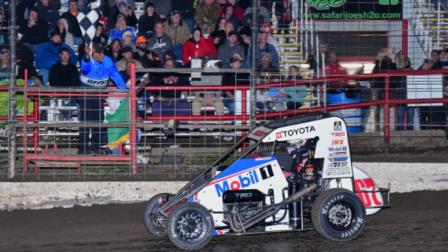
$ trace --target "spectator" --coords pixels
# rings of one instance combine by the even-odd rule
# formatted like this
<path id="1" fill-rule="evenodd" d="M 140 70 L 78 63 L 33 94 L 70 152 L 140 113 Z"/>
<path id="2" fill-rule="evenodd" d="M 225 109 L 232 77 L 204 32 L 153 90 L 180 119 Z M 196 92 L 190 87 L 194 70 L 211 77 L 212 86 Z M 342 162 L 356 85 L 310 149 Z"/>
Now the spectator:
<path id="1" fill-rule="evenodd" d="M 208 27 L 215 27 L 213 26 L 217 23 L 219 16 L 219 6 L 216 2 L 215 0 L 204 0 L 199 4 L 197 5 L 195 14 L 195 18 L 196 24 L 202 29 L 200 30 L 206 31 L 207 26 Z"/>
<path id="2" fill-rule="evenodd" d="M 164 54 L 163 53 L 167 51 L 172 49 L 172 42 L 170 38 L 164 33 L 163 28 L 163 23 L 159 21 L 158 23 L 157 21 L 154 27 L 154 32 L 153 36 L 150 37 L 148 44 L 148 48 L 153 51 L 160 57 Z"/>
<path id="3" fill-rule="evenodd" d="M 261 58 L 263 54 L 269 54 L 271 63 L 274 68 L 278 68 L 279 66 L 279 57 L 277 52 L 274 46 L 273 46 L 267 42 L 269 34 L 262 32 L 258 34 L 258 49 L 256 57 L 256 62 L 261 62 Z M 250 67 L 251 66 L 252 56 L 252 50 L 250 46 L 249 47 L 247 53 L 246 62 L 246 66 Z"/>
<path id="4" fill-rule="evenodd" d="M 20 26 L 19 33 L 23 35 L 20 40 L 24 43 L 24 45 L 28 46 L 34 54 L 38 51 L 39 47 L 44 43 L 48 41 L 48 24 L 40 20 L 38 13 L 36 9 L 30 9 L 27 21 Z M 20 39 L 20 34 L 19 37 Z"/>
<path id="5" fill-rule="evenodd" d="M 175 53 L 177 59 L 181 59 L 182 55 L 182 47 L 185 42 L 191 37 L 190 31 L 187 25 L 183 22 L 180 11 L 174 10 L 171 14 L 170 19 L 164 26 L 164 33 L 171 39 L 172 43 L 172 48 Z"/>
<path id="6" fill-rule="evenodd" d="M 213 41 L 214 44 L 217 49 L 219 49 L 220 45 L 224 44 L 227 38 L 226 33 L 225 27 L 226 21 L 224 17 L 220 17 L 216 25 L 215 30 L 209 35 L 212 37 Z"/>
<path id="7" fill-rule="evenodd" d="M 331 51 L 329 52 L 328 53 L 328 62 L 325 67 L 325 72 L 327 77 L 345 75 L 347 75 L 346 69 L 341 66 L 338 61 L 336 52 L 335 51 Z M 386 65 L 383 65 L 383 67 L 386 67 Z"/>
<path id="8" fill-rule="evenodd" d="M 257 26 L 263 23 L 268 23 L 271 21 L 271 17 L 270 12 L 266 7 L 262 6 L 261 5 L 261 1 L 257 0 L 255 0 L 258 7 L 257 8 L 258 17 L 257 18 Z M 252 5 L 250 5 L 244 12 L 243 19 L 244 17 L 243 24 L 244 26 L 248 26 L 251 27 L 252 25 Z"/>
<path id="9" fill-rule="evenodd" d="M 240 55 L 244 55 L 245 52 L 243 47 L 238 43 L 238 37 L 236 32 L 233 31 L 229 33 L 228 38 L 226 44 L 222 45 L 219 49 L 218 53 L 218 57 L 223 63 L 225 68 L 230 66 L 230 60 L 233 56 L 235 52 L 239 53 Z"/>
<path id="10" fill-rule="evenodd" d="M 117 66 L 118 71 L 122 72 L 124 71 L 125 72 L 129 70 L 129 65 L 133 63 L 134 65 L 135 63 L 136 68 L 143 68 L 143 67 L 142 63 L 138 60 L 134 59 L 133 54 L 133 49 L 130 47 L 123 47 L 122 52 L 122 59 L 116 63 L 116 68 Z"/>
<path id="11" fill-rule="evenodd" d="M 187 25 L 190 31 L 194 30 L 195 22 L 194 18 L 195 14 L 194 1 L 176 0 L 172 0 L 172 6 L 175 6 L 175 10 L 176 9 L 181 11 L 181 15 L 183 19 Z"/>
<path id="12" fill-rule="evenodd" d="M 76 64 L 77 60 L 76 56 L 73 50 L 66 44 L 62 42 L 61 36 L 57 33 L 53 31 L 50 35 L 50 40 L 52 41 L 46 43 L 41 46 L 37 52 L 36 57 L 36 66 L 39 72 L 42 77 L 43 85 L 47 85 L 48 81 L 49 72 L 54 63 L 59 62 L 60 56 L 59 56 L 61 49 L 66 48 L 70 53 L 70 60 L 72 64 Z"/>
<path id="13" fill-rule="evenodd" d="M 279 54 L 280 50 L 279 44 L 278 40 L 273 37 L 272 34 L 270 23 L 263 23 L 260 27 L 260 32 L 262 32 L 268 34 L 268 36 L 267 43 L 273 46 L 278 54 Z"/>
<path id="14" fill-rule="evenodd" d="M 9 83 L 11 70 L 10 65 L 10 55 L 8 50 L 6 49 L 2 49 L 0 52 L 0 84 Z"/>
<path id="15" fill-rule="evenodd" d="M 418 107 L 411 106 L 408 104 L 404 104 L 402 105 L 397 105 L 396 110 L 397 108 L 397 121 L 396 130 L 413 130 L 414 120 L 414 113 L 420 114 Z M 407 90 L 406 83 L 407 85 L 406 76 L 402 76 L 399 81 L 399 85 L 395 89 L 391 90 L 392 92 L 391 97 L 398 99 L 407 99 Z M 404 57 L 400 55 L 397 58 L 397 66 L 399 70 L 412 70 L 411 63 L 408 57 Z"/>
<path id="16" fill-rule="evenodd" d="M 154 5 L 157 10 L 159 14 L 161 19 L 164 20 L 168 19 L 169 15 L 172 10 L 172 5 L 170 0 L 152 0 L 148 1 L 150 2 Z"/>
<path id="17" fill-rule="evenodd" d="M 446 69 L 444 70 L 448 69 L 448 49 L 444 48 L 446 49 L 441 50 L 439 58 L 440 65 L 440 69 Z"/>
<path id="18" fill-rule="evenodd" d="M 18 67 L 18 73 L 17 77 L 20 79 L 25 79 L 25 68 L 27 71 L 28 79 L 33 81 L 35 84 L 41 86 L 42 82 L 34 66 L 34 55 L 32 51 L 26 46 L 21 42 L 19 42 L 16 49 L 16 63 Z"/>
<path id="19" fill-rule="evenodd" d="M 156 22 L 160 21 L 160 17 L 156 10 L 154 6 L 155 5 L 150 2 L 145 5 L 145 14 L 141 15 L 139 20 L 138 25 L 139 36 L 148 36 L 152 35 L 153 29 L 154 31 L 154 26 Z"/>
<path id="20" fill-rule="evenodd" d="M 273 110 L 278 111 L 284 110 L 286 106 L 285 107 L 286 96 L 284 90 L 279 88 L 272 88 L 265 90 L 260 90 L 257 94 L 257 108 L 263 111 L 269 111 Z M 259 70 L 259 74 L 257 79 L 257 83 L 264 83 L 266 84 L 280 82 L 280 72 L 278 68 L 273 65 L 271 57 L 269 53 L 262 53 L 260 63 L 257 67 Z"/>
<path id="21" fill-rule="evenodd" d="M 108 39 L 105 33 L 105 27 L 101 24 L 99 24 L 96 26 L 95 35 L 92 41 L 93 43 L 100 44 L 104 46 L 107 44 L 107 39 Z"/>
<path id="22" fill-rule="evenodd" d="M 246 85 L 250 84 L 250 77 L 248 73 L 226 73 L 223 78 L 223 85 L 227 86 Z M 234 115 L 235 113 L 235 95 L 234 91 L 225 91 L 224 94 L 224 106 L 229 110 L 229 114 Z M 240 70 L 242 61 L 240 58 L 236 57 L 232 57 L 230 61 L 230 65 L 231 69 L 236 70 Z"/>
<path id="23" fill-rule="evenodd" d="M 93 48 L 92 59 L 90 56 L 90 47 L 85 47 L 84 59 L 81 62 L 80 72 L 81 70 L 81 83 L 84 87 L 101 89 L 106 88 L 110 80 L 112 80 L 117 88 L 121 89 L 125 89 L 126 85 L 120 74 L 114 64 L 111 58 L 104 56 L 104 50 L 102 46 L 94 43 Z M 84 127 L 80 127 L 79 144 L 80 142 L 79 154 L 87 154 L 91 153 L 98 154 L 101 152 L 101 146 L 106 143 L 107 139 L 104 135 L 105 130 L 99 127 L 94 127 L 90 128 Z M 102 123 L 104 120 L 104 116 L 103 99 L 96 97 L 88 97 L 84 96 L 80 98 L 80 121 L 83 122 Z M 91 143 L 89 149 L 89 134 Z"/>
<path id="24" fill-rule="evenodd" d="M 122 44 L 120 40 L 113 40 L 106 55 L 110 57 L 114 62 L 118 62 L 122 58 L 121 54 Z"/>
<path id="25" fill-rule="evenodd" d="M 386 71 L 397 70 L 397 66 L 396 65 L 388 55 L 388 50 L 387 48 L 383 48 L 378 52 L 377 57 L 375 62 L 375 66 L 373 70 L 373 73 L 378 73 Z M 331 54 L 329 57 L 329 62 L 331 59 Z"/>
<path id="26" fill-rule="evenodd" d="M 129 47 L 134 51 L 136 51 L 135 44 L 132 38 L 133 34 L 129 31 L 125 31 L 122 36 L 122 47 Z"/>
<path id="27" fill-rule="evenodd" d="M 132 10 L 135 10 L 136 5 L 134 0 L 108 0 L 107 2 L 107 6 L 111 9 L 117 8 L 114 10 L 117 11 L 118 11 L 118 9 L 117 7 L 120 2 L 126 2 Z"/>
<path id="28" fill-rule="evenodd" d="M 224 10 L 223 17 L 227 20 L 225 21 L 230 22 L 233 24 L 234 30 L 238 31 L 241 26 L 242 26 L 242 22 L 236 17 L 235 12 L 234 6 L 229 4 L 226 4 L 224 7 L 225 12 Z"/>
<path id="29" fill-rule="evenodd" d="M 183 47 L 182 53 L 182 57 L 184 65 L 187 65 L 192 59 L 203 58 L 215 58 L 217 55 L 216 49 L 210 41 L 202 37 L 201 29 L 197 28 L 193 30 L 192 38 L 186 41 Z"/>
<path id="30" fill-rule="evenodd" d="M 79 80 L 79 73 L 78 69 L 75 65 L 70 62 L 71 56 L 71 52 L 65 48 L 60 49 L 60 61 L 54 64 L 51 68 L 49 74 L 49 85 L 53 87 L 76 87 L 80 85 Z"/>
<path id="31" fill-rule="evenodd" d="M 237 0 L 226 0 L 226 4 L 220 6 L 220 16 L 222 16 L 225 14 L 226 6 L 229 5 L 233 7 L 234 9 L 234 14 L 240 23 L 243 21 L 244 13 L 244 11 L 242 7 L 238 5 L 237 4 Z"/>
<path id="32" fill-rule="evenodd" d="M 110 25 L 111 25 L 115 24 L 117 18 L 121 11 L 122 12 L 124 13 L 120 15 L 126 16 L 125 17 L 126 21 L 130 21 L 129 27 L 133 23 L 131 22 L 135 22 L 135 16 L 132 11 L 135 10 L 135 1 L 133 0 L 108 0 L 109 2 L 108 8 L 104 8 L 104 14 L 106 14 L 107 18 L 109 21 Z M 108 26 L 109 30 L 112 27 Z M 121 5 L 120 4 L 124 3 L 124 5 L 119 6 Z M 124 9 L 120 10 L 120 7 Z M 89 1 L 91 0 L 87 0 L 85 1 Z M 134 19 L 132 16 L 134 15 Z"/>
<path id="33" fill-rule="evenodd" d="M 112 23 L 115 23 L 117 19 L 118 16 L 121 15 L 124 17 L 126 25 L 132 27 L 136 27 L 138 20 L 133 11 L 129 6 L 127 2 L 125 1 L 122 1 L 117 4 L 118 10 L 114 16 L 110 16 L 112 17 L 108 20 Z"/>
<path id="34" fill-rule="evenodd" d="M 157 54 L 156 54 L 148 49 L 147 48 L 147 41 L 146 37 L 142 36 L 141 36 L 137 38 L 136 43 L 136 51 L 134 54 L 134 58 L 140 61 L 144 68 L 153 68 L 158 67 L 161 63 L 160 59 Z"/>
<path id="35" fill-rule="evenodd" d="M 156 93 L 156 99 L 152 105 L 153 114 L 164 115 L 189 115 L 190 113 L 189 103 L 182 98 L 182 91 L 161 91 Z M 185 75 L 177 73 L 162 73 L 152 75 L 152 79 L 151 83 L 158 85 L 167 86 L 171 86 L 184 85 L 188 84 L 188 79 Z M 163 66 L 166 69 L 173 69 L 177 67 L 173 59 L 168 59 L 164 61 Z"/>
<path id="36" fill-rule="evenodd" d="M 136 38 L 136 33 L 134 28 L 126 25 L 125 17 L 122 15 L 118 15 L 116 23 L 115 28 L 110 31 L 109 38 L 109 42 L 116 39 L 121 40 L 123 36 L 123 33 L 127 31 L 131 32 L 132 36 L 132 39 L 135 40 Z"/>
<path id="37" fill-rule="evenodd" d="M 68 25 L 68 32 L 72 34 L 74 37 L 74 44 L 76 45 L 80 45 L 83 41 L 82 34 L 80 28 L 79 23 L 77 19 L 77 14 L 78 16 L 79 12 L 77 4 L 77 0 L 70 0 L 69 2 L 69 6 L 68 11 L 62 14 L 62 18 L 63 18 L 67 21 Z"/>
<path id="38" fill-rule="evenodd" d="M 0 44 L 6 44 L 8 39 L 7 33 L 3 32 L 6 31 L 8 28 L 8 24 L 7 24 L 5 15 L 4 11 L 0 8 Z"/>
<path id="39" fill-rule="evenodd" d="M 299 72 L 299 68 L 294 65 L 289 67 L 288 72 L 287 80 L 295 84 L 292 86 L 285 87 L 284 89 L 286 97 L 287 105 L 287 109 L 299 109 L 302 105 L 304 103 L 304 99 L 307 93 L 307 86 L 302 84 L 297 84 L 296 82 L 302 79 Z"/>
<path id="40" fill-rule="evenodd" d="M 420 67 L 419 70 L 437 70 L 442 68 L 439 57 L 440 55 L 440 51 L 438 50 L 432 50 L 430 59 L 426 59 Z"/>
<path id="41" fill-rule="evenodd" d="M 57 8 L 48 1 L 50 0 L 39 0 L 41 1 L 37 4 L 36 8 L 38 12 L 39 16 L 42 20 L 44 22 L 49 26 L 47 27 L 53 27 L 57 24 L 56 23 L 59 18 L 59 12 Z"/>
<path id="42" fill-rule="evenodd" d="M 60 35 L 63 42 L 64 43 L 71 47 L 73 47 L 75 43 L 74 42 L 74 35 L 69 32 L 68 31 L 68 25 L 67 21 L 63 18 L 62 18 L 58 20 L 55 28 L 54 31 Z"/>

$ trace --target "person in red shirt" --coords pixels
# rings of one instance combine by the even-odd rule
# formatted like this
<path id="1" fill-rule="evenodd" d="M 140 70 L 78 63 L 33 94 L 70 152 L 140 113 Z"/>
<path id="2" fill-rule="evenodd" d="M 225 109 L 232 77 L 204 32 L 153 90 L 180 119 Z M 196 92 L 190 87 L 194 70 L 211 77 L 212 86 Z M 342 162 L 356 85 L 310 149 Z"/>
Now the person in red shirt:
<path id="1" fill-rule="evenodd" d="M 325 71 L 326 77 L 337 77 L 343 75 L 347 75 L 346 69 L 344 68 L 338 63 L 337 56 L 336 52 L 332 51 L 331 50 L 328 54 L 328 63 L 325 67 Z"/>
<path id="2" fill-rule="evenodd" d="M 192 59 L 203 58 L 217 58 L 217 51 L 214 45 L 212 40 L 208 39 L 207 40 L 202 36 L 202 32 L 199 28 L 195 28 L 193 31 L 192 37 L 184 43 L 182 51 L 182 59 L 184 64 L 187 65 Z"/>

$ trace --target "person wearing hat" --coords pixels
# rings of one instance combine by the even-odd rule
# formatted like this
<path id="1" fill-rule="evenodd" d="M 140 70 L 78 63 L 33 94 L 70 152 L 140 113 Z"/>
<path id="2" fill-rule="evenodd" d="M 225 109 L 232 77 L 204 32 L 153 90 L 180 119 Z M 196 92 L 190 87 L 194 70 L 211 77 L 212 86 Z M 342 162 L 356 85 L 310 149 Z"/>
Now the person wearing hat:
<path id="1" fill-rule="evenodd" d="M 236 32 L 235 31 L 231 31 L 228 35 L 228 36 L 227 40 L 225 44 L 219 47 L 218 54 L 218 58 L 223 62 L 224 66 L 225 67 L 229 67 L 230 59 L 233 57 L 234 53 L 239 53 L 240 55 L 244 55 L 245 51 L 243 47 L 239 44 L 238 40 L 238 36 Z"/>
<path id="2" fill-rule="evenodd" d="M 116 39 L 121 40 L 124 32 L 129 31 L 132 35 L 132 40 L 135 40 L 136 38 L 136 32 L 134 28 L 129 26 L 127 26 L 126 21 L 124 16 L 120 14 L 119 16 L 118 14 L 117 20 L 115 26 L 115 28 L 110 31 L 109 35 L 109 39 L 108 44 L 110 44 L 110 42 Z"/>
<path id="3" fill-rule="evenodd" d="M 122 36 L 122 43 L 123 47 L 130 47 L 134 52 L 136 49 L 136 47 L 132 36 L 134 35 L 129 31 L 125 31 Z"/>
<path id="4" fill-rule="evenodd" d="M 110 21 L 112 22 L 112 23 L 116 21 L 117 17 L 120 15 L 124 16 L 126 23 L 127 26 L 131 26 L 134 27 L 137 25 L 138 21 L 138 20 L 135 14 L 126 1 L 120 1 L 117 6 L 118 10 L 115 14 Z"/>
<path id="5" fill-rule="evenodd" d="M 154 29 L 154 27 L 155 23 L 161 20 L 160 16 L 159 15 L 156 11 L 154 4 L 150 2 L 147 2 L 145 6 L 145 10 L 144 14 L 140 16 L 138 23 L 138 35 L 141 36 L 145 36 L 151 35 Z"/>
<path id="6" fill-rule="evenodd" d="M 143 68 L 143 67 L 142 63 L 138 60 L 134 59 L 133 55 L 134 53 L 132 48 L 127 46 L 124 46 L 121 53 L 122 55 L 122 59 L 116 63 L 116 68 L 117 66 L 118 71 L 122 72 L 124 71 L 125 72 L 129 69 L 129 65 L 133 63 L 134 65 L 135 63 L 136 68 Z"/>
<path id="7" fill-rule="evenodd" d="M 171 39 L 172 43 L 172 47 L 177 59 L 181 59 L 182 49 L 183 44 L 191 37 L 191 33 L 187 25 L 182 21 L 181 11 L 175 10 L 171 12 L 169 21 L 165 23 L 163 29 L 165 34 Z"/>
<path id="8" fill-rule="evenodd" d="M 61 49 L 66 48 L 70 53 L 70 62 L 76 66 L 77 59 L 76 55 L 72 48 L 70 48 L 67 44 L 63 43 L 60 34 L 53 30 L 50 34 L 50 42 L 47 42 L 40 46 L 36 54 L 36 59 L 35 63 L 39 73 L 42 77 L 43 85 L 47 85 L 48 81 L 49 72 L 52 66 L 59 61 L 60 57 L 60 53 Z"/>
<path id="9" fill-rule="evenodd" d="M 102 89 L 107 88 L 109 81 L 112 81 L 118 89 L 125 89 L 127 88 L 126 84 L 111 58 L 104 55 L 104 48 L 99 44 L 93 44 L 92 53 L 90 47 L 85 47 L 85 52 L 80 68 L 81 76 L 80 78 L 82 87 Z M 97 154 L 101 153 L 101 146 L 106 143 L 105 129 L 101 129 L 100 127 L 94 127 L 90 128 L 86 127 L 80 127 L 79 144 L 79 154 L 88 154 L 92 153 Z M 84 96 L 79 98 L 80 106 L 80 122 L 102 123 L 104 120 L 104 115 L 103 100 L 99 97 L 88 97 Z M 91 144 L 89 148 L 89 140 Z"/>
<path id="10" fill-rule="evenodd" d="M 140 61 L 144 68 L 153 68 L 158 67 L 161 63 L 159 56 L 155 53 L 147 49 L 148 39 L 144 36 L 139 36 L 136 41 L 136 50 L 133 55 L 133 58 L 139 61 Z"/>
<path id="11" fill-rule="evenodd" d="M 224 86 L 228 86 L 243 85 L 247 84 L 247 86 L 250 82 L 250 77 L 248 73 L 226 73 L 223 75 L 222 84 Z M 225 91 L 224 94 L 224 106 L 229 110 L 229 114 L 235 114 L 235 99 L 234 92 L 232 91 Z M 240 57 L 234 56 L 230 59 L 230 65 L 231 69 L 236 70 L 238 70 L 242 68 L 242 61 Z"/>

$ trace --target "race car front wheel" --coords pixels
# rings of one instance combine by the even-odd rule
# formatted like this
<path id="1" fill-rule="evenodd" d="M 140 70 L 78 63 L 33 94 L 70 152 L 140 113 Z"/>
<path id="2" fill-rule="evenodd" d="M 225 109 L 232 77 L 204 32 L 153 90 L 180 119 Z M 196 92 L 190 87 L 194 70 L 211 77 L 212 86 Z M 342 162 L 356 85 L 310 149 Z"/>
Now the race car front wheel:
<path id="1" fill-rule="evenodd" d="M 366 221 L 366 214 L 364 206 L 357 196 L 352 192 L 344 189 L 334 188 L 321 193 L 317 198 L 313 205 L 312 212 L 312 221 L 315 228 L 321 235 L 328 239 L 336 241 L 348 241 L 354 239 L 361 233 Z"/>
<path id="2" fill-rule="evenodd" d="M 166 203 L 171 195 L 172 194 L 162 193 L 154 196 L 150 199 L 144 213 L 144 223 L 146 228 L 151 235 L 161 238 L 166 236 L 166 217 L 161 214 L 160 211 L 161 206 Z"/>
<path id="3" fill-rule="evenodd" d="M 188 250 L 197 250 L 202 248 L 209 242 L 213 235 L 214 227 L 213 219 L 209 211 L 201 205 L 197 203 L 184 203 L 175 208 L 168 218 L 167 231 L 168 236 L 175 246 L 181 249 Z"/>

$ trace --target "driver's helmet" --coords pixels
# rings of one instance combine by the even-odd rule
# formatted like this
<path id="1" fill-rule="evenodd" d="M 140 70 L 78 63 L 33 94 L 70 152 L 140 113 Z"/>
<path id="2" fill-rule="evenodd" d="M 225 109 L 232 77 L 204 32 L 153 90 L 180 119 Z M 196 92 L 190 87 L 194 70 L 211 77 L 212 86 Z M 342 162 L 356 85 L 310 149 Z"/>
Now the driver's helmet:
<path id="1" fill-rule="evenodd" d="M 291 140 L 287 141 L 288 143 L 287 152 L 291 155 L 297 154 L 298 150 L 304 145 L 306 141 L 302 139 L 294 139 L 296 140 Z"/>

